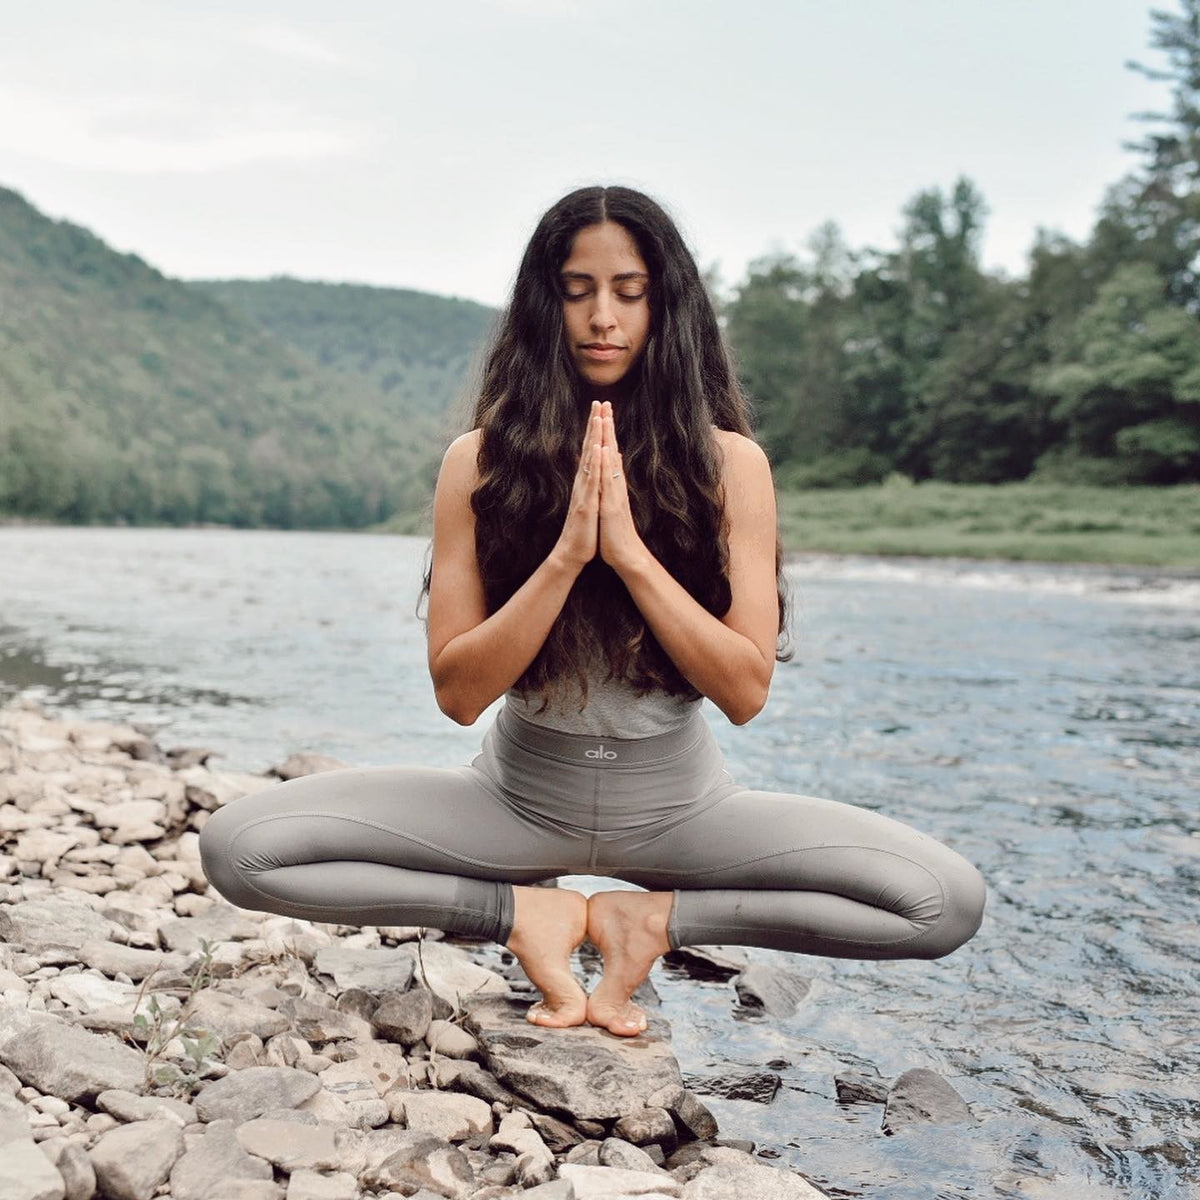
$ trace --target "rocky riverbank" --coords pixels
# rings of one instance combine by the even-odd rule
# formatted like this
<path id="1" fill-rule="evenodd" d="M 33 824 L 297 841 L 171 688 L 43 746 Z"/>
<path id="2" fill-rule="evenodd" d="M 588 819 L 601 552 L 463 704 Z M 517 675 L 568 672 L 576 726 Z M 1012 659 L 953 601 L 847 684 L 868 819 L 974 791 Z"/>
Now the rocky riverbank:
<path id="1" fill-rule="evenodd" d="M 263 777 L 212 770 L 209 750 L 161 747 L 136 726 L 58 721 L 27 700 L 0 711 L 0 1199 L 5 1200 L 150 1200 L 356 1200 L 362 1198 L 593 1200 L 633 1196 L 708 1200 L 808 1198 L 825 1195 L 798 1174 L 763 1164 L 749 1143 L 721 1142 L 715 1121 L 670 1051 L 670 1028 L 656 1016 L 647 1034 L 627 1041 L 590 1028 L 545 1031 L 522 1019 L 531 991 L 518 966 L 489 948 L 452 943 L 433 930 L 319 924 L 233 908 L 210 889 L 198 859 L 198 830 L 219 805 L 287 778 L 342 764 L 297 754 Z M 839 1101 L 886 1104 L 883 1128 L 892 1132 L 911 1119 L 969 1120 L 961 1100 L 931 1072 L 915 1071 L 891 1086 L 877 1079 L 839 1079 Z M 796 980 L 760 967 L 739 972 L 742 1003 L 794 1005 L 804 992 Z M 780 1080 L 768 1071 L 708 1084 L 713 1093 L 769 1100 Z M 717 953 L 697 956 L 702 968 L 740 970 Z"/>

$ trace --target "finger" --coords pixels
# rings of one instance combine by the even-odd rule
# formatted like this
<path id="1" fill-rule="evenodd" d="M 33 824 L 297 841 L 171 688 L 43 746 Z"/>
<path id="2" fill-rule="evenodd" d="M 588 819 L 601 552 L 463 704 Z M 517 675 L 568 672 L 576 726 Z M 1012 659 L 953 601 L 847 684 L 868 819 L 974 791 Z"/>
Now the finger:
<path id="1" fill-rule="evenodd" d="M 585 425 L 585 430 L 580 452 L 581 463 L 586 460 L 591 444 L 600 439 L 602 407 L 599 401 L 593 401 L 590 408 L 588 420 Z"/>
<path id="2" fill-rule="evenodd" d="M 589 456 L 588 499 L 590 504 L 598 501 L 601 491 L 601 480 L 603 473 L 603 465 L 602 450 L 599 439 L 592 444 Z"/>
<path id="3" fill-rule="evenodd" d="M 605 430 L 605 441 L 617 450 L 618 446 L 615 429 L 615 419 L 610 403 L 606 402 L 607 406 L 603 418 Z"/>

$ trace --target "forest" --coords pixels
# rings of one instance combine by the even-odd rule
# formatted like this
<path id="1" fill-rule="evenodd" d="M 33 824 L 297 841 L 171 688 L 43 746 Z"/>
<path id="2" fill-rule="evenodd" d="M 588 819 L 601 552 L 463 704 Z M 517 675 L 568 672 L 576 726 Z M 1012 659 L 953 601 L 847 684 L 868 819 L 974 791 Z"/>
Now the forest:
<path id="1" fill-rule="evenodd" d="M 979 264 L 988 202 L 968 177 L 920 191 L 905 206 L 895 249 L 851 249 L 832 220 L 811 235 L 807 255 L 765 257 L 716 302 L 779 484 L 786 491 L 856 487 L 885 481 L 996 484 L 1013 481 L 1106 488 L 1200 482 L 1200 0 L 1179 0 L 1178 10 L 1150 13 L 1154 65 L 1128 64 L 1166 87 L 1164 111 L 1136 116 L 1135 167 L 1107 189 L 1085 243 L 1045 229 L 1038 234 L 1023 278 L 990 273 Z M 463 423 L 465 388 L 496 314 L 484 305 L 404 290 L 293 280 L 179 282 L 132 255 L 116 253 L 83 228 L 47 218 L 15 192 L 0 187 L 0 516 L 76 523 L 217 524 L 287 528 L 416 528 L 429 497 L 442 446 Z"/>

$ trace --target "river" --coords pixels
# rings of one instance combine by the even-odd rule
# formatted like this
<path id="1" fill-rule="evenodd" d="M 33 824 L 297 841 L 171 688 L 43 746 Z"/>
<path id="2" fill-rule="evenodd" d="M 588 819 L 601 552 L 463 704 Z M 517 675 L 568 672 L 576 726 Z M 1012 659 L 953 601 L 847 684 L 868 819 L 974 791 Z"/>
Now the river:
<path id="1" fill-rule="evenodd" d="M 791 1019 L 764 1019 L 739 1010 L 730 984 L 696 981 L 660 967 L 654 975 L 684 1071 L 706 1075 L 783 1060 L 783 1086 L 772 1105 L 711 1099 L 725 1136 L 750 1138 L 836 1195 L 911 1200 L 973 1196 L 1167 1198 L 1197 1195 L 1200 1166 L 1200 579 L 1151 571 L 907 560 L 806 558 L 790 563 L 796 658 L 778 667 L 767 709 L 740 729 L 704 705 L 735 777 L 760 788 L 821 795 L 881 810 L 943 839 L 979 866 L 990 886 L 986 922 L 973 942 L 938 962 L 855 962 L 749 952 L 811 977 L 812 993 Z M 414 611 L 426 541 L 409 537 L 257 531 L 10 527 L 0 529 L 0 703 L 23 691 L 65 716 L 145 722 L 164 745 L 206 746 L 223 755 L 209 765 L 258 772 L 297 749 L 327 753 L 354 764 L 459 764 L 473 755 L 490 716 L 464 730 L 438 713 L 425 667 L 423 628 Z M 887 1078 L 919 1065 L 941 1072 L 971 1105 L 976 1123 L 881 1135 L 879 1106 L 837 1106 L 832 1076 L 843 1069 L 876 1069 Z"/>

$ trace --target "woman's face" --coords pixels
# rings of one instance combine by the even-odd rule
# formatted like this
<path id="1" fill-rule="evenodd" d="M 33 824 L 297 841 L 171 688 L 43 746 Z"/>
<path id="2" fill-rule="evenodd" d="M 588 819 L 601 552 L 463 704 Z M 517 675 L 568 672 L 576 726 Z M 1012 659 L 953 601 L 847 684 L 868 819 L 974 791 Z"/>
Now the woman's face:
<path id="1" fill-rule="evenodd" d="M 609 387 L 621 381 L 640 358 L 650 330 L 649 273 L 632 235 L 621 225 L 608 221 L 583 228 L 576 236 L 560 274 L 565 333 L 572 358 L 582 378 L 594 386 Z"/>

